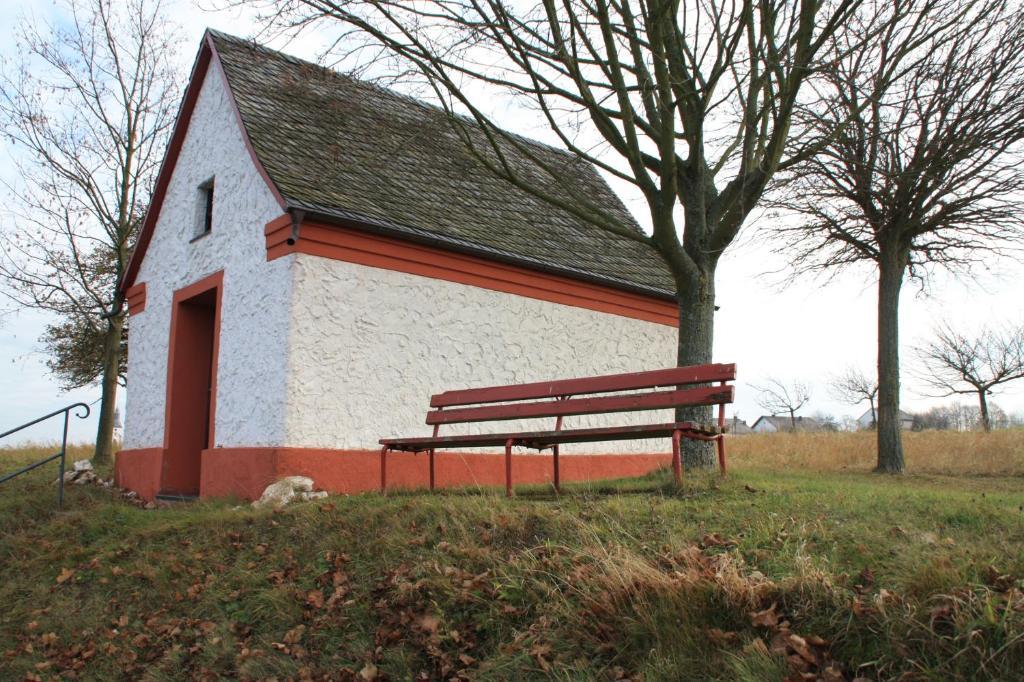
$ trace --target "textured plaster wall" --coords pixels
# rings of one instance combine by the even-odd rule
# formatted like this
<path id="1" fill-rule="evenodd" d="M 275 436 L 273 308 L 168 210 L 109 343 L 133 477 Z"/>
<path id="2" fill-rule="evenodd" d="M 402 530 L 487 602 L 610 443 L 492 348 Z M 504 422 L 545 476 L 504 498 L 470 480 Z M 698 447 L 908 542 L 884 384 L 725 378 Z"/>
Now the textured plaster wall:
<path id="1" fill-rule="evenodd" d="M 287 366 L 288 304 L 290 297 L 290 258 L 267 262 L 263 227 L 282 211 L 256 169 L 247 150 L 218 67 L 212 64 L 203 83 L 155 231 L 136 281 L 147 283 L 146 309 L 131 318 L 125 441 L 126 449 L 158 447 L 163 445 L 169 335 L 173 292 L 219 270 L 224 270 L 215 431 L 217 446 L 280 445 L 284 439 L 284 404 Z M 199 216 L 199 185 L 215 176 L 215 198 L 211 233 L 191 243 Z"/>
<path id="2" fill-rule="evenodd" d="M 673 367 L 677 332 L 671 327 L 418 276 L 300 254 L 293 257 L 295 306 L 292 313 L 287 405 L 286 446 L 336 448 L 371 448 L 385 436 L 430 435 L 424 420 L 430 395 L 440 390 Z M 664 441 L 565 446 L 565 452 L 658 452 L 671 447 Z M 640 418 L 623 415 L 566 418 L 565 428 L 633 423 L 650 419 L 672 420 L 671 412 L 650 412 Z M 442 434 L 531 426 L 554 428 L 552 419 L 443 427 Z"/>

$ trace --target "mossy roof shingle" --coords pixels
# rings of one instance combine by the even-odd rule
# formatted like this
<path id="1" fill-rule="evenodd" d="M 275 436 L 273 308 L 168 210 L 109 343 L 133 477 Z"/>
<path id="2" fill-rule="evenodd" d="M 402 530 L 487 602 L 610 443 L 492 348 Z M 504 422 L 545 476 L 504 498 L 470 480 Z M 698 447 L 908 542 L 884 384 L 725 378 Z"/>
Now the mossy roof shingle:
<path id="1" fill-rule="evenodd" d="M 651 247 L 599 228 L 520 189 L 485 169 L 471 154 L 443 110 L 414 99 L 222 33 L 210 32 L 254 151 L 288 205 L 331 216 L 377 226 L 414 237 L 608 282 L 660 293 L 672 293 L 672 281 L 665 264 Z M 529 141 L 529 149 L 571 181 L 577 191 L 615 215 L 624 226 L 640 230 L 629 213 L 592 166 L 551 147 Z M 513 149 L 506 152 L 519 171 L 540 179 L 542 171 Z"/>

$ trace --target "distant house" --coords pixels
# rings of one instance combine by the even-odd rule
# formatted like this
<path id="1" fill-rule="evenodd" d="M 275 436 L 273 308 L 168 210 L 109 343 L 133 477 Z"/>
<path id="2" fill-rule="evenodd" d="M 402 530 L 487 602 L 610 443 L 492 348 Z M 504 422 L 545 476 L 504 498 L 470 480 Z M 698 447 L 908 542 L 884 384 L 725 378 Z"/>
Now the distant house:
<path id="1" fill-rule="evenodd" d="M 752 433 L 753 431 L 747 423 L 736 416 L 731 417 L 733 418 L 728 419 L 726 423 L 727 431 L 729 434 L 738 435 L 743 435 Z"/>
<path id="2" fill-rule="evenodd" d="M 874 428 L 876 418 L 869 407 L 857 420 L 859 430 Z M 901 410 L 899 416 L 901 429 L 909 430 L 913 427 L 914 419 L 913 415 Z"/>
<path id="3" fill-rule="evenodd" d="M 765 433 L 786 432 L 793 431 L 793 425 L 789 416 L 762 416 L 752 425 L 751 430 L 756 433 Z M 796 419 L 796 431 L 800 431 L 815 432 L 824 430 L 823 425 L 817 420 L 807 417 L 798 416 Z"/>

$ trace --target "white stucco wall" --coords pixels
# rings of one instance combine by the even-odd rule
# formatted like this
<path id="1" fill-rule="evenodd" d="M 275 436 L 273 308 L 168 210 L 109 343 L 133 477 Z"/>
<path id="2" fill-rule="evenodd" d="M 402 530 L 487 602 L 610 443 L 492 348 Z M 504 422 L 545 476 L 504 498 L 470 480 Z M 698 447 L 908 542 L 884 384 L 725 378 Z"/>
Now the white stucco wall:
<path id="1" fill-rule="evenodd" d="M 131 318 L 125 439 L 125 448 L 160 447 L 163 443 L 169 335 L 173 292 L 220 270 L 224 270 L 215 431 L 217 446 L 280 445 L 284 439 L 284 405 L 290 290 L 290 258 L 267 262 L 263 226 L 282 212 L 254 165 L 247 150 L 218 67 L 212 64 L 200 91 L 185 140 L 176 164 L 156 228 L 135 282 L 147 283 L 146 309 Z M 211 234 L 190 243 L 195 231 L 199 198 L 198 186 L 215 176 L 215 194 Z"/>
<path id="2" fill-rule="evenodd" d="M 380 437 L 430 435 L 424 421 L 430 395 L 443 390 L 673 367 L 677 332 L 672 327 L 419 276 L 300 254 L 294 258 L 294 303 L 290 333 L 286 435 L 287 446 L 374 449 Z M 566 452 L 667 452 L 667 442 L 649 441 L 566 446 Z M 656 411 L 637 417 L 626 415 L 566 418 L 565 428 L 672 419 L 671 412 Z M 442 427 L 442 433 L 514 429 L 531 424 L 525 421 Z M 553 428 L 554 418 L 532 422 L 539 428 Z"/>

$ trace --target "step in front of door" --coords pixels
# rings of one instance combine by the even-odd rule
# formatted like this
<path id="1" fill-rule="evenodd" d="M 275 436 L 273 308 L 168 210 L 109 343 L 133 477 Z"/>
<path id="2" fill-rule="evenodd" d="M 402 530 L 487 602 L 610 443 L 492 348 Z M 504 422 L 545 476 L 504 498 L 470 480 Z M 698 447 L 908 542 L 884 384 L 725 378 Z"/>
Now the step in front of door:
<path id="1" fill-rule="evenodd" d="M 196 494 L 179 493 L 170 491 L 162 491 L 156 494 L 155 498 L 157 502 L 178 503 L 186 503 L 198 501 L 198 495 Z"/>

